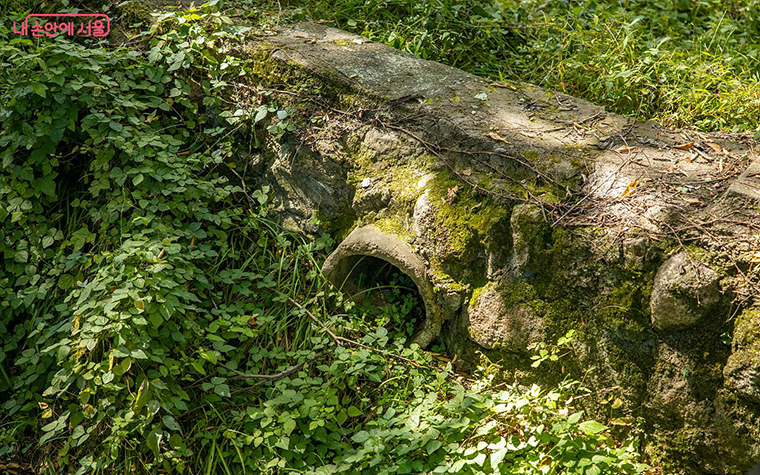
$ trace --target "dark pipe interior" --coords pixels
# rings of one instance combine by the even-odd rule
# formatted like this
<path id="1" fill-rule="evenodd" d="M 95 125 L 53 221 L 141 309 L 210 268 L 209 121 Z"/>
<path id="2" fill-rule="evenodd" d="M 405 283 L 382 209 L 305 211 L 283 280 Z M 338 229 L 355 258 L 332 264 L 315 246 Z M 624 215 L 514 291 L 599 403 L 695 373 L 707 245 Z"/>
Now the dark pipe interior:
<path id="1" fill-rule="evenodd" d="M 395 266 L 388 262 L 379 258 L 368 256 L 357 256 L 348 263 L 351 269 L 348 273 L 343 286 L 343 291 L 350 295 L 368 317 L 375 319 L 373 323 L 378 326 L 384 326 L 389 330 L 389 334 L 408 337 L 420 328 L 425 318 L 425 306 L 416 286 L 412 279 Z"/>

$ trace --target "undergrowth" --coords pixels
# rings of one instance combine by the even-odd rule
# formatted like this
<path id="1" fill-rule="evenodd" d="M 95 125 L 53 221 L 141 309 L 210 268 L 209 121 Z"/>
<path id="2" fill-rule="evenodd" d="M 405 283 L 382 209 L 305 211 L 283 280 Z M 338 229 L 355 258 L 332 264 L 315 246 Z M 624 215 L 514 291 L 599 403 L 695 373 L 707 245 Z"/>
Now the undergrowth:
<path id="1" fill-rule="evenodd" d="M 590 0 L 580 1 L 508 0 L 484 2 L 477 0 L 456 1 L 452 0 L 307 0 L 292 3 L 282 14 L 285 19 L 314 18 L 424 57 L 496 79 L 524 81 L 586 99 L 622 114 L 661 121 L 664 125 L 690 127 L 705 130 L 760 131 L 760 43 L 760 5 L 757 1 L 715 0 Z M 241 0 L 242 4 L 251 5 L 259 3 Z"/>
<path id="2" fill-rule="evenodd" d="M 282 135 L 296 132 L 287 104 L 270 95 L 258 95 L 249 106 L 235 101 L 235 80 L 249 72 L 248 60 L 231 53 L 242 32 L 211 3 L 201 8 L 164 13 L 125 47 L 108 47 L 87 41 L 18 39 L 0 24 L 0 251 L 3 257 L 0 280 L 0 469 L 52 473 L 470 473 L 561 474 L 643 473 L 634 438 L 584 416 L 573 398 L 589 392 L 570 379 L 553 388 L 525 387 L 495 382 L 492 367 L 472 379 L 457 375 L 435 355 L 404 343 L 411 330 L 386 308 L 358 308 L 324 283 L 318 261 L 332 245 L 329 235 L 310 240 L 283 230 L 269 206 L 269 189 L 248 190 L 235 171 L 238 149 L 252 141 L 273 148 Z M 392 292 L 398 311 L 407 315 L 414 304 Z"/>

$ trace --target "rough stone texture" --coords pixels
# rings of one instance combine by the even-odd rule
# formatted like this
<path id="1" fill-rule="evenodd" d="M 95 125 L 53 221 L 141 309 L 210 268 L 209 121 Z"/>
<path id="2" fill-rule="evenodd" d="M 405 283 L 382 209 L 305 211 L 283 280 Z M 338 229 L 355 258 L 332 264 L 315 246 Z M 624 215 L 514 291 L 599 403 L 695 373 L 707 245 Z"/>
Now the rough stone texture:
<path id="1" fill-rule="evenodd" d="M 760 223 L 760 196 L 756 192 L 754 141 L 742 136 L 667 130 L 654 123 L 623 118 L 587 102 L 525 84 L 489 81 L 322 25 L 306 23 L 282 29 L 277 35 L 251 42 L 251 52 L 263 57 L 260 68 L 274 75 L 273 85 L 311 94 L 322 116 L 331 118 L 283 140 L 279 155 L 261 171 L 261 183 L 272 184 L 293 226 L 313 234 L 324 231 L 348 238 L 324 266 L 330 276 L 361 255 L 373 255 L 393 263 L 415 280 L 428 310 L 426 327 L 416 341 L 427 344 L 441 331 L 441 340 L 470 368 L 478 363 L 478 351 L 507 366 L 510 372 L 550 383 L 560 373 L 545 365 L 532 371 L 524 352 L 527 343 L 542 338 L 550 342 L 574 327 L 580 343 L 569 369 L 593 388 L 618 387 L 626 409 L 644 421 L 644 449 L 668 474 L 697 475 L 737 474 L 747 470 L 760 454 L 757 342 L 749 337 L 760 333 L 759 318 L 737 319 L 734 331 L 728 294 L 747 306 L 757 303 L 760 286 L 753 280 Z M 734 332 L 730 347 L 721 336 Z M 692 257 L 677 252 L 687 245 Z"/>
<path id="2" fill-rule="evenodd" d="M 708 266 L 683 251 L 670 257 L 660 268 L 655 278 L 650 304 L 653 325 L 660 330 L 679 329 L 687 328 L 696 324 L 718 303 L 721 297 L 718 274 Z"/>
<path id="3" fill-rule="evenodd" d="M 744 311 L 737 319 L 734 331 L 733 342 L 734 350 L 728 360 L 724 370 L 726 385 L 756 402 L 760 402 L 760 308 L 751 308 Z"/>
<path id="4" fill-rule="evenodd" d="M 512 235 L 512 248 L 511 269 L 519 274 L 534 274 L 538 269 L 532 269 L 530 265 L 532 243 L 548 232 L 548 225 L 540 208 L 531 204 L 520 204 L 513 208 L 510 220 Z"/>
<path id="5" fill-rule="evenodd" d="M 464 310 L 465 324 L 471 340 L 488 349 L 500 349 L 516 353 L 525 352 L 530 344 L 542 341 L 543 335 L 543 323 L 533 310 L 527 305 L 523 304 L 509 305 L 505 303 L 497 285 L 489 285 L 486 289 L 479 293 Z"/>
<path id="6" fill-rule="evenodd" d="M 316 229 L 312 223 L 314 219 L 320 216 L 351 218 L 352 212 L 351 206 L 355 193 L 355 189 L 346 182 L 346 172 L 340 164 L 328 155 L 322 155 L 307 153 L 299 153 L 298 160 L 294 160 L 295 144 L 286 139 L 281 143 L 280 154 L 269 166 L 270 172 L 262 183 L 272 187 L 279 200 L 277 211 L 281 212 L 290 228 L 303 232 L 315 233 Z"/>

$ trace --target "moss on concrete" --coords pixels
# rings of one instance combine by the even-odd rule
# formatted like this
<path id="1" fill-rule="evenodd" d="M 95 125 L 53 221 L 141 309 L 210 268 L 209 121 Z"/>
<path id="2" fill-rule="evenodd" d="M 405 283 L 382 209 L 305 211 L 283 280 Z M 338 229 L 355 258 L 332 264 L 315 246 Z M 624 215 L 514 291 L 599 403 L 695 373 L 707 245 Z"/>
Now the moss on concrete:
<path id="1" fill-rule="evenodd" d="M 431 202 L 435 204 L 437 211 L 436 220 L 438 226 L 445 235 L 446 244 L 450 247 L 451 257 L 462 258 L 469 251 L 479 248 L 487 248 L 496 243 L 509 242 L 510 238 L 508 225 L 511 208 L 482 195 L 462 184 L 460 180 L 447 172 L 441 172 L 436 175 L 429 186 Z"/>
<path id="2" fill-rule="evenodd" d="M 734 346 L 738 348 L 744 348 L 754 346 L 760 347 L 760 307 L 752 307 L 744 310 L 735 320 L 733 342 Z"/>

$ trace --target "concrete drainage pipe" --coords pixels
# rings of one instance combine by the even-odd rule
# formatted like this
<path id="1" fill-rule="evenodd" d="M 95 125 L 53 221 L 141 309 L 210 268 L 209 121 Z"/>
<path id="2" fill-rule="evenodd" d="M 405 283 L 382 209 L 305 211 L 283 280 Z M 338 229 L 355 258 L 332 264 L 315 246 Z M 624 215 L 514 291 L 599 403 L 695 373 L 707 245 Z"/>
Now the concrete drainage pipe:
<path id="1" fill-rule="evenodd" d="M 411 246 L 398 237 L 384 232 L 373 226 L 367 226 L 354 229 L 325 261 L 322 271 L 326 278 L 339 288 L 350 275 L 352 270 L 359 260 L 367 256 L 377 258 L 390 263 L 412 279 L 416 285 L 425 307 L 425 320 L 420 328 L 412 338 L 412 342 L 424 347 L 428 345 L 440 332 L 443 318 L 441 310 L 436 300 L 432 285 L 427 276 L 427 267 L 424 261 L 415 254 Z"/>

